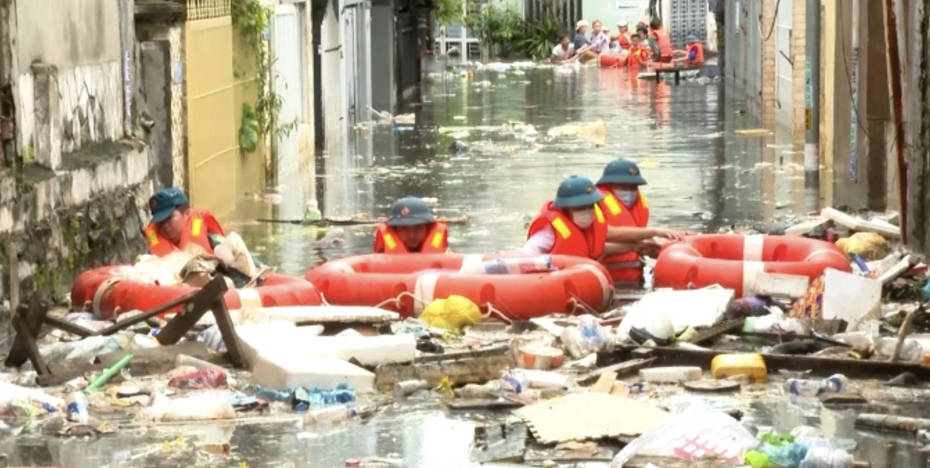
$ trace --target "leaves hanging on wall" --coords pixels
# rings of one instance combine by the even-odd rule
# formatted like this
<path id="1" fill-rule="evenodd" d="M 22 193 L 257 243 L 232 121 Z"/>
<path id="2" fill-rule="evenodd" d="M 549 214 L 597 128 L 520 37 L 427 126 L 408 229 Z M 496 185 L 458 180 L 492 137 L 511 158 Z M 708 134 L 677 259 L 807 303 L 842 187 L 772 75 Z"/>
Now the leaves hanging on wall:
<path id="1" fill-rule="evenodd" d="M 251 153 L 257 149 L 260 138 L 260 128 L 254 111 L 251 106 L 247 104 L 243 104 L 242 119 L 239 135 L 239 146 L 245 151 Z"/>

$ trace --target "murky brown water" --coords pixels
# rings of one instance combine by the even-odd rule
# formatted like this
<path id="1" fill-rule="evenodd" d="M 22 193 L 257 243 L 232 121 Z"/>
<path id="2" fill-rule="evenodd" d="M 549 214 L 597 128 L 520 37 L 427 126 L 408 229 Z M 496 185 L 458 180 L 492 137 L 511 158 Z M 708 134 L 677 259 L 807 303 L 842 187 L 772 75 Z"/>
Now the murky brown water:
<path id="1" fill-rule="evenodd" d="M 325 215 L 385 215 L 394 199 L 408 194 L 434 199 L 438 215 L 472 217 L 470 225 L 451 227 L 451 243 L 455 251 L 481 253 L 519 248 L 525 238 L 525 220 L 553 195 L 558 182 L 569 173 L 597 178 L 607 162 L 620 155 L 636 159 L 649 183 L 646 189 L 654 225 L 710 231 L 734 224 L 778 224 L 817 207 L 817 191 L 805 188 L 799 147 L 774 136 L 737 135 L 737 131 L 758 128 L 758 119 L 745 112 L 742 102 L 725 102 L 719 85 L 685 81 L 681 86 L 633 81 L 625 71 L 588 69 L 565 74 L 544 70 L 502 74 L 482 73 L 469 80 L 456 78 L 432 83 L 425 91 L 427 101 L 417 113 L 415 125 L 377 126 L 347 143 L 343 149 L 310 161 L 290 161 L 281 168 L 282 203 L 271 206 L 258 199 L 245 204 L 234 227 L 267 264 L 278 265 L 283 272 L 299 275 L 324 260 L 371 251 L 372 227 L 323 229 L 253 222 L 255 218 L 302 219 L 308 200 L 315 199 Z M 132 431 L 94 440 L 61 439 L 0 431 L 0 466 L 57 466 L 78 468 L 108 466 L 176 467 L 180 466 L 341 467 L 347 458 L 398 457 L 404 467 L 474 466 L 467 460 L 474 424 L 467 415 L 450 416 L 437 405 L 390 409 L 368 421 L 350 423 L 321 434 L 310 434 L 292 418 L 277 423 L 176 427 Z M 926 467 L 928 462 L 909 441 L 861 435 L 851 428 L 856 410 L 832 411 L 815 406 L 793 405 L 777 396 L 766 403 L 739 403 L 753 422 L 786 430 L 805 422 L 823 427 L 828 435 L 857 439 L 857 457 L 871 461 L 873 467 Z M 229 441 L 233 448 L 227 460 L 202 459 L 160 448 L 163 442 L 180 436 L 207 441 Z M 602 119 L 607 129 L 604 140 L 548 136 L 550 129 L 567 124 L 590 124 Z M 508 120 L 534 125 L 536 139 L 500 130 Z M 448 147 L 456 137 L 471 147 L 465 154 L 451 155 Z M 126 462 L 127 458 L 149 448 L 152 454 Z M 926 412 L 916 399 L 909 411 Z M 682 405 L 696 396 L 682 396 Z"/>
<path id="2" fill-rule="evenodd" d="M 365 214 L 384 217 L 395 198 L 411 194 L 435 200 L 438 215 L 473 217 L 469 226 L 452 226 L 450 242 L 454 251 L 478 253 L 517 249 L 525 239 L 525 220 L 553 195 L 561 178 L 578 173 L 597 179 L 606 163 L 619 155 L 636 159 L 649 183 L 646 190 L 654 225 L 710 231 L 736 223 L 775 223 L 816 207 L 816 192 L 803 188 L 802 153 L 788 142 L 776 142 L 774 136 L 739 136 L 736 131 L 758 128 L 758 119 L 745 113 L 741 102 L 724 104 L 720 85 L 685 82 L 678 86 L 637 81 L 624 70 L 585 69 L 574 73 L 559 73 L 546 69 L 513 74 L 479 73 L 471 79 L 454 78 L 429 84 L 415 125 L 376 126 L 346 144 L 344 150 L 322 156 L 313 164 L 305 162 L 282 177 L 283 203 L 268 210 L 259 202 L 242 214 L 243 221 L 253 220 L 257 213 L 280 219 L 301 219 L 308 199 L 317 199 L 324 214 L 332 216 Z M 323 260 L 371 251 L 372 226 L 323 230 L 296 226 L 255 224 L 237 227 L 266 263 L 278 265 L 285 273 L 300 274 Z M 592 124 L 601 119 L 607 128 L 605 139 L 548 136 L 551 129 L 566 124 Z M 536 138 L 501 130 L 501 126 L 512 120 L 535 126 Z M 471 147 L 466 154 L 451 155 L 448 147 L 456 137 Z"/>

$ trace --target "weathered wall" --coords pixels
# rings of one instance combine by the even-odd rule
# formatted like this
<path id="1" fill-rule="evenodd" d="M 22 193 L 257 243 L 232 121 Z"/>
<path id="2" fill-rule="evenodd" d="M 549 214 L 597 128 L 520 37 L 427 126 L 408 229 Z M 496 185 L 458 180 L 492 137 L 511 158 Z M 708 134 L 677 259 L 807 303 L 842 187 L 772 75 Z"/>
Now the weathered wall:
<path id="1" fill-rule="evenodd" d="M 26 70 L 35 60 L 58 65 L 61 69 L 119 61 L 121 56 L 119 2 L 112 0 L 20 0 L 15 2 L 16 32 L 16 45 L 19 69 Z"/>
<path id="2" fill-rule="evenodd" d="M 907 63 L 910 64 L 905 80 L 910 91 L 904 102 L 911 120 L 907 128 L 909 146 L 908 155 L 908 216 L 907 235 L 909 245 L 917 250 L 930 254 L 930 10 L 925 1 L 912 0 L 908 3 L 911 22 L 900 22 L 907 26 L 908 36 Z"/>

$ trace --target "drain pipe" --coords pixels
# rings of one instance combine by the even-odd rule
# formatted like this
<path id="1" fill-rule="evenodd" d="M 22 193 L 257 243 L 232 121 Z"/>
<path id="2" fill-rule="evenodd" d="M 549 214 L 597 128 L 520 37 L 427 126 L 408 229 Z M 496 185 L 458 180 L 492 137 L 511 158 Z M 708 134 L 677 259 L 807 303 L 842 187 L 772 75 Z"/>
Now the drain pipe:
<path id="1" fill-rule="evenodd" d="M 806 51 L 805 74 L 806 79 L 805 94 L 805 137 L 804 166 L 806 174 L 816 176 L 820 167 L 819 155 L 820 87 L 820 73 L 821 4 L 821 0 L 806 0 Z"/>

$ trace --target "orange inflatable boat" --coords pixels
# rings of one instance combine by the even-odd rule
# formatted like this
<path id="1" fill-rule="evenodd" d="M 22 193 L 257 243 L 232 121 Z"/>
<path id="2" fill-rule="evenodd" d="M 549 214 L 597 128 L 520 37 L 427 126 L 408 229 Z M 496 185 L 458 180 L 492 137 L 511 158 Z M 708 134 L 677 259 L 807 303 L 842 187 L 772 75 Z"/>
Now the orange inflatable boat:
<path id="1" fill-rule="evenodd" d="M 621 53 L 607 52 L 600 55 L 599 57 L 600 67 L 607 68 L 622 67 L 626 59 L 626 53 Z"/>
<path id="2" fill-rule="evenodd" d="M 726 288 L 735 290 L 737 297 L 755 294 L 757 277 L 761 273 L 776 273 L 806 276 L 813 279 L 822 274 L 825 269 L 831 268 L 846 272 L 852 271 L 846 255 L 832 243 L 800 237 L 755 235 L 744 236 L 739 235 L 714 234 L 694 236 L 666 246 L 658 257 L 654 270 L 654 283 L 656 288 L 691 289 L 718 284 Z"/>
<path id="3" fill-rule="evenodd" d="M 129 266 L 107 266 L 86 271 L 77 278 L 71 292 L 72 307 L 94 313 L 104 319 L 112 319 L 121 313 L 137 310 L 147 311 L 197 290 L 188 286 L 163 286 L 136 281 L 129 278 L 131 271 Z M 228 309 L 238 309 L 245 305 L 272 307 L 275 306 L 322 305 L 322 300 L 314 285 L 301 278 L 275 274 L 266 277 L 262 286 L 246 289 L 229 289 L 225 296 Z M 180 309 L 176 308 L 165 313 L 175 312 Z"/>
<path id="4" fill-rule="evenodd" d="M 551 256 L 552 271 L 517 274 L 484 274 L 484 262 L 502 259 L 538 259 L 542 258 L 510 255 L 417 254 L 405 255 L 371 254 L 345 258 L 324 264 L 309 271 L 305 279 L 316 285 L 326 302 L 336 305 L 355 305 L 376 306 L 397 311 L 405 316 L 417 316 L 435 299 L 458 295 L 466 297 L 477 304 L 485 315 L 501 318 L 523 320 L 555 313 L 573 313 L 588 310 L 603 311 L 609 306 L 613 296 L 613 289 L 607 271 L 597 263 L 585 258 L 565 256 Z"/>

